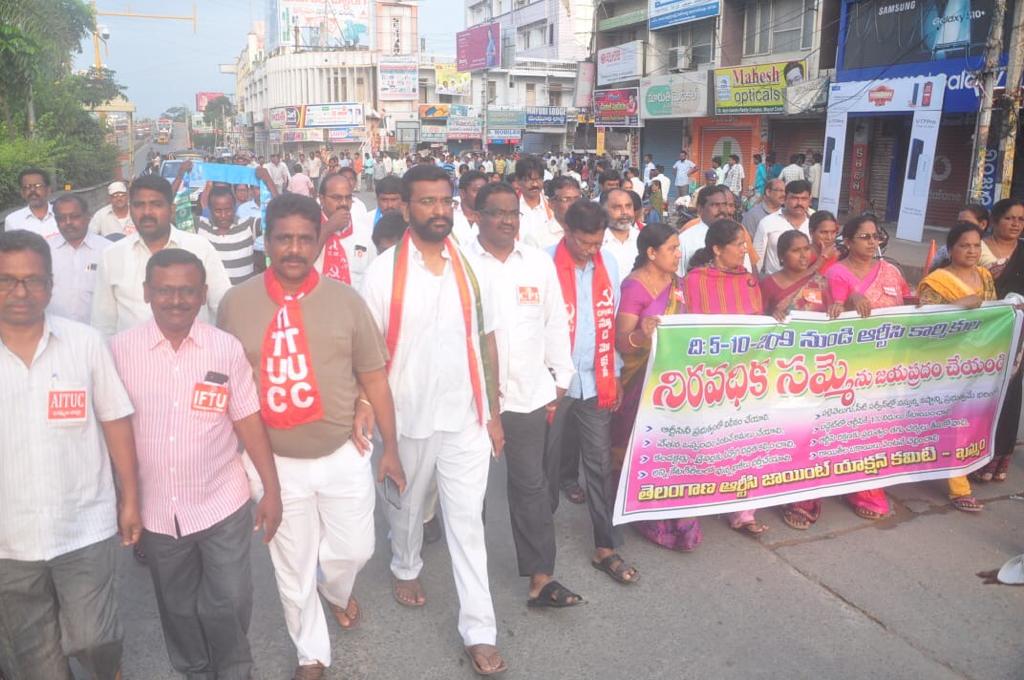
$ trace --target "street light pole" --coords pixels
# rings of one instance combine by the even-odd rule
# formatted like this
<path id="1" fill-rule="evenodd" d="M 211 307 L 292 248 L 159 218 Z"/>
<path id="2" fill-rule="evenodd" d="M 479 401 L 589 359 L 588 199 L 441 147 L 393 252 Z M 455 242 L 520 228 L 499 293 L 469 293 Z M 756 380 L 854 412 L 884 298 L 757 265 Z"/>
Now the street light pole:
<path id="1" fill-rule="evenodd" d="M 1020 83 L 1024 69 L 1024 45 L 1021 34 L 1021 25 L 1024 20 L 1024 0 L 1018 0 L 1015 5 L 1013 20 L 1011 26 L 1010 44 L 1011 48 L 1006 74 L 1006 84 L 1004 98 L 1003 127 L 1004 133 L 1002 137 L 1005 141 L 1000 197 L 1010 197 L 1014 170 L 1015 152 L 1019 122 L 1019 112 L 1022 102 Z"/>
<path id="2" fill-rule="evenodd" d="M 977 118 L 974 145 L 973 162 L 971 172 L 970 194 L 972 202 L 979 200 L 984 192 L 983 188 L 984 172 L 992 114 L 995 86 L 998 75 L 999 60 L 1002 52 L 1002 40 L 1004 21 L 1006 10 L 1006 0 L 995 0 L 993 7 L 993 16 L 987 43 L 986 57 L 981 75 L 981 105 Z"/>

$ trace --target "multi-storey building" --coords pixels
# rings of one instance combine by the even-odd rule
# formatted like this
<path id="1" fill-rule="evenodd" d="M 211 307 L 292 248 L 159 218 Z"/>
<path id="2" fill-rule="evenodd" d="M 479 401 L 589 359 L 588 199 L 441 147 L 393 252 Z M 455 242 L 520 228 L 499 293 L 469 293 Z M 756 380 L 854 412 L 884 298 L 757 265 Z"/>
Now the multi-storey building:
<path id="1" fill-rule="evenodd" d="M 437 94 L 435 73 L 440 63 L 455 61 L 421 53 L 418 32 L 418 5 L 401 0 L 345 3 L 347 15 L 337 16 L 339 4 L 271 0 L 266 24 L 255 26 L 236 62 L 236 103 L 252 147 L 263 156 L 275 151 L 309 151 L 318 148 L 355 152 L 394 148 L 406 151 L 418 143 L 419 102 L 469 103 L 467 94 Z M 415 126 L 417 134 L 407 138 L 403 133 Z M 331 11 L 331 16 L 315 13 Z"/>

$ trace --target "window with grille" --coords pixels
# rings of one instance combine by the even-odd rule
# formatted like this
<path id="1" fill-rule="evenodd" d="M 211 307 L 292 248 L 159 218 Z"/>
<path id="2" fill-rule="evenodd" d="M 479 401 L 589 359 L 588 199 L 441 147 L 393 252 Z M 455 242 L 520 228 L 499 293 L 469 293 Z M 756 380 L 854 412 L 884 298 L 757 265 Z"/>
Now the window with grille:
<path id="1" fill-rule="evenodd" d="M 672 47 L 690 47 L 692 56 L 691 63 L 695 66 L 712 62 L 714 51 L 715 19 L 710 19 L 677 26 L 671 37 Z"/>
<path id="2" fill-rule="evenodd" d="M 748 2 L 745 9 L 744 24 L 744 56 L 793 52 L 810 49 L 812 45 L 816 22 L 816 0 L 763 0 Z"/>

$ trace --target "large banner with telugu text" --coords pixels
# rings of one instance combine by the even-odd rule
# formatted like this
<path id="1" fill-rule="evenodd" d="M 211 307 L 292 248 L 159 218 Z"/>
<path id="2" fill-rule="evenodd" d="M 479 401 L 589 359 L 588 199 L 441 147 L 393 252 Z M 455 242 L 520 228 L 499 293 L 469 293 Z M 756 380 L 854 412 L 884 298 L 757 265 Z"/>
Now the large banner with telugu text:
<path id="1" fill-rule="evenodd" d="M 644 520 L 689 517 L 750 509 L 904 483 L 963 475 L 978 469 L 990 458 L 1001 402 L 1014 367 L 1021 315 L 1009 304 L 995 303 L 973 311 L 944 306 L 924 310 L 908 307 L 879 310 L 866 320 L 849 313 L 831 322 L 821 314 L 797 313 L 784 325 L 768 317 L 719 315 L 666 315 L 657 331 L 636 421 L 619 482 L 614 519 L 616 524 Z"/>

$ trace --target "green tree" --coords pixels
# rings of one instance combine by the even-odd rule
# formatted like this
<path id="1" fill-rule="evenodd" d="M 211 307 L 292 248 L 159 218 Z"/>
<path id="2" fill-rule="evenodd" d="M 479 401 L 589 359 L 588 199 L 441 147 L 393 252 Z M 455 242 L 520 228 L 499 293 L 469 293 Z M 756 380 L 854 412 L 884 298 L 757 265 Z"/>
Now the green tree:
<path id="1" fill-rule="evenodd" d="M 90 67 L 86 74 L 72 74 L 67 79 L 67 84 L 73 96 L 87 108 L 93 108 L 104 104 L 124 95 L 124 87 L 116 81 L 114 71 L 103 67 Z"/>
<path id="2" fill-rule="evenodd" d="M 27 106 L 31 103 L 34 83 L 40 79 L 57 79 L 70 73 L 73 56 L 81 51 L 80 43 L 95 27 L 94 17 L 88 5 L 81 0 L 0 0 L 0 109 L 9 127 L 20 113 L 21 125 L 28 126 Z"/>
<path id="3" fill-rule="evenodd" d="M 188 122 L 189 111 L 186 107 L 180 106 L 175 106 L 167 109 L 161 116 L 164 117 L 169 118 L 177 122 Z"/>
<path id="4" fill-rule="evenodd" d="M 208 102 L 203 115 L 205 122 L 216 129 L 223 130 L 226 126 L 226 121 L 235 116 L 235 107 L 227 97 L 222 96 Z"/>

